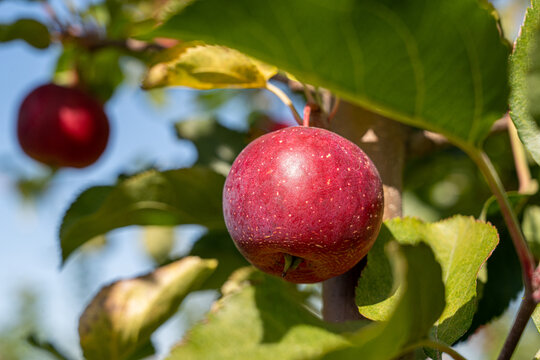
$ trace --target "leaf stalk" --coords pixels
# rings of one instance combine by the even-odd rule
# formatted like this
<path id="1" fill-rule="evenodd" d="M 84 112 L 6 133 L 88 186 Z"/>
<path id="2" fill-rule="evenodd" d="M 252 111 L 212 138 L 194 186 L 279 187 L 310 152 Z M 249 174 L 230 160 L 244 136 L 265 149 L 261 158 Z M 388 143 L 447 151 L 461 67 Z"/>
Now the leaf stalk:
<path id="1" fill-rule="evenodd" d="M 535 308 L 536 304 L 533 298 L 533 276 L 535 269 L 535 262 L 522 233 L 519 223 L 506 194 L 504 187 L 491 161 L 485 152 L 477 149 L 467 151 L 469 155 L 477 165 L 485 178 L 490 188 L 498 202 L 521 265 L 522 271 L 522 276 L 525 290 L 521 305 L 511 330 L 499 355 L 498 360 L 509 360 L 513 353 L 525 328 L 527 322 Z"/>
<path id="2" fill-rule="evenodd" d="M 292 102 L 292 101 L 285 92 L 284 92 L 276 86 L 268 82 L 266 84 L 266 89 L 270 91 L 276 95 L 290 110 L 294 118 L 299 125 L 300 125 L 304 124 L 302 119 L 296 110 Z"/>

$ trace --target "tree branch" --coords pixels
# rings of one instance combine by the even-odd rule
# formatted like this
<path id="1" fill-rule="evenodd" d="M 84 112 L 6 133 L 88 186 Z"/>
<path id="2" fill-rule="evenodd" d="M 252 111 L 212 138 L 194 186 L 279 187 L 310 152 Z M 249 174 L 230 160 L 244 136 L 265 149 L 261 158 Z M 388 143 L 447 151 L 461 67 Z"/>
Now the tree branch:
<path id="1" fill-rule="evenodd" d="M 401 202 L 402 176 L 404 163 L 405 141 L 408 132 L 406 126 L 370 112 L 347 102 L 341 102 L 336 118 L 330 124 L 331 130 L 346 137 L 361 147 L 371 159 L 379 171 L 383 184 L 385 202 L 383 219 L 387 219 L 400 216 L 402 212 Z M 361 319 L 355 300 L 355 291 L 361 271 L 365 265 L 365 259 L 348 272 L 342 275 L 323 282 L 323 319 L 333 322 Z"/>

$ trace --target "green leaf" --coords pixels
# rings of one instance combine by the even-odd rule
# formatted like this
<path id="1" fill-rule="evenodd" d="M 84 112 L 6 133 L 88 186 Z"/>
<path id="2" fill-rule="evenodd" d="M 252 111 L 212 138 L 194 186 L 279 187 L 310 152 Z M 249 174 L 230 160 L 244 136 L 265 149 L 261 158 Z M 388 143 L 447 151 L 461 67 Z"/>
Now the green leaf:
<path id="1" fill-rule="evenodd" d="M 302 296 L 293 285 L 250 268 L 243 268 L 234 273 L 222 289 L 223 298 L 218 301 L 206 321 L 193 327 L 182 342 L 173 349 L 168 359 L 209 359 L 218 357 L 222 359 L 278 359 L 283 360 L 319 358 L 325 354 L 330 358 L 342 359 L 341 355 L 348 354 L 366 360 L 382 360 L 394 358 L 407 345 L 426 336 L 433 323 L 439 316 L 444 307 L 444 289 L 441 279 L 441 270 L 428 246 L 403 246 L 401 259 L 397 254 L 398 247 L 393 248 L 394 259 L 404 280 L 404 292 L 397 309 L 388 322 L 369 324 L 363 321 L 340 324 L 327 323 L 316 317 L 301 304 Z"/>
<path id="2" fill-rule="evenodd" d="M 209 45 L 199 42 L 192 42 L 182 44 L 166 51 L 163 55 L 163 59 L 151 67 L 143 82 L 143 88 L 149 89 L 166 86 L 183 86 L 203 90 L 222 88 L 264 88 L 268 79 L 277 73 L 277 69 L 255 60 L 235 50 L 221 46 Z"/>
<path id="3" fill-rule="evenodd" d="M 535 205 L 531 205 L 526 208 L 524 212 L 523 221 L 522 226 L 523 232 L 528 243 L 530 249 L 536 259 L 540 259 L 540 206 Z"/>
<path id="4" fill-rule="evenodd" d="M 79 326 L 80 342 L 85 358 L 89 360 L 98 360 L 107 359 L 111 360 L 132 359 L 134 354 L 144 355 L 150 349 L 148 344 L 151 334 L 175 312 L 186 295 L 190 292 L 198 289 L 205 280 L 215 269 L 218 263 L 214 260 L 205 260 L 195 257 L 188 257 L 162 267 L 147 275 L 128 280 L 118 281 L 102 289 L 87 307 L 80 319 Z"/>
<path id="5" fill-rule="evenodd" d="M 532 315 L 532 318 L 535 325 L 539 332 L 540 332 L 540 304 L 536 306 L 535 310 Z"/>
<path id="6" fill-rule="evenodd" d="M 82 193 L 65 214 L 60 231 L 60 238 L 63 262 L 82 245 L 91 239 L 114 229 L 131 225 L 164 225 L 171 226 L 183 224 L 199 224 L 212 229 L 224 229 L 221 200 L 224 177 L 210 170 L 198 167 L 167 171 L 163 172 L 149 171 L 124 180 L 115 186 L 104 186 L 91 188 Z"/>
<path id="7" fill-rule="evenodd" d="M 31 345 L 36 348 L 41 350 L 49 355 L 53 358 L 59 360 L 69 360 L 69 358 L 57 349 L 55 345 L 50 342 L 40 340 L 33 332 L 26 337 L 26 341 Z"/>
<path id="8" fill-rule="evenodd" d="M 476 289 L 477 274 L 498 243 L 497 231 L 493 226 L 477 221 L 471 217 L 457 216 L 435 223 L 425 223 L 415 218 L 394 219 L 386 221 L 377 241 L 368 255 L 368 264 L 359 281 L 356 300 L 361 313 L 368 318 L 376 320 L 387 320 L 395 306 L 401 290 L 396 289 L 388 262 L 382 251 L 385 244 L 394 240 L 401 244 L 412 244 L 425 243 L 432 249 L 438 262 L 441 264 L 446 296 L 446 306 L 431 334 L 439 341 L 452 345 L 469 327 L 476 309 L 477 294 Z"/>
<path id="9" fill-rule="evenodd" d="M 321 354 L 322 349 L 348 344 L 347 340 L 333 331 L 333 326 L 316 317 L 301 304 L 302 297 L 295 286 L 280 279 L 264 274 L 249 267 L 238 270 L 222 288 L 223 297 L 214 306 L 206 321 L 193 327 L 182 342 L 173 349 L 167 359 L 171 360 L 182 359 L 212 359 L 218 356 L 220 360 L 263 359 L 309 359 Z"/>
<path id="10" fill-rule="evenodd" d="M 137 348 L 135 352 L 131 353 L 129 357 L 126 358 L 126 360 L 139 360 L 143 359 L 148 360 L 149 357 L 155 355 L 156 351 L 156 350 L 151 340 L 148 340 L 148 341 Z"/>
<path id="11" fill-rule="evenodd" d="M 510 77 L 511 89 L 510 104 L 511 110 L 510 115 L 518 131 L 519 137 L 530 152 L 535 161 L 540 165 L 540 109 L 538 105 L 540 102 L 540 93 L 538 93 L 538 84 L 540 80 L 540 35 L 540 0 L 532 0 L 532 6 L 528 9 L 524 23 L 521 28 L 520 35 L 516 42 L 514 52 L 510 58 Z"/>
<path id="12" fill-rule="evenodd" d="M 425 338 L 434 323 L 440 316 L 445 306 L 444 294 L 445 288 L 441 280 L 445 273 L 437 262 L 431 249 L 422 243 L 416 246 L 401 246 L 402 260 L 394 261 L 396 265 L 395 273 L 402 278 L 400 282 L 402 295 L 398 297 L 396 305 L 387 320 L 360 330 L 350 337 L 354 345 L 352 348 L 338 350 L 327 355 L 325 359 L 345 360 L 350 359 L 392 359 L 397 357 L 405 347 Z"/>
<path id="13" fill-rule="evenodd" d="M 338 0 L 331 2 L 308 0 L 280 0 L 266 1 L 239 0 L 229 1 L 224 8 L 220 0 L 194 1 L 147 37 L 163 36 L 186 40 L 198 40 L 230 47 L 287 71 L 301 81 L 329 89 L 345 99 L 392 118 L 409 124 L 442 133 L 455 143 L 464 146 L 478 145 L 486 136 L 491 126 L 507 109 L 507 60 L 510 47 L 500 38 L 495 17 L 477 0 L 432 1 L 420 0 L 401 1 L 387 0 Z"/>
<path id="14" fill-rule="evenodd" d="M 191 0 L 162 0 L 158 1 L 138 0 L 132 0 L 128 1 L 122 0 L 106 0 L 102 3 L 94 4 L 84 13 L 95 17 L 97 11 L 98 19 L 105 19 L 100 22 L 107 31 L 108 38 L 128 38 L 138 33 L 148 31 L 165 20 L 171 15 L 181 11 Z"/>
<path id="15" fill-rule="evenodd" d="M 175 128 L 179 138 L 189 140 L 193 142 L 197 149 L 198 155 L 197 164 L 210 167 L 215 171 L 226 176 L 235 158 L 247 144 L 247 134 L 229 129 L 219 124 L 215 118 L 208 119 L 200 119 L 188 120 L 176 123 Z"/>
<path id="16" fill-rule="evenodd" d="M 89 51 L 74 44 L 68 44 L 63 47 L 63 51 L 57 61 L 54 78 L 57 83 L 64 84 L 71 84 L 76 80 L 90 93 L 91 93 L 102 102 L 106 102 L 113 94 L 119 84 L 123 81 L 124 77 L 120 62 L 122 51 L 116 48 L 105 48 L 94 51 Z"/>
<path id="17" fill-rule="evenodd" d="M 232 273 L 239 268 L 249 265 L 247 261 L 239 252 L 230 236 L 226 230 L 218 230 L 209 232 L 196 241 L 189 255 L 198 256 L 202 258 L 214 258 L 218 260 L 218 265 L 217 269 L 205 283 L 204 288 L 213 289 L 219 289 Z"/>
<path id="18" fill-rule="evenodd" d="M 168 260 L 170 252 L 173 248 L 175 239 L 174 227 L 170 226 L 146 226 L 143 230 L 143 245 L 146 252 L 154 261 L 157 264 L 162 264 Z"/>
<path id="19" fill-rule="evenodd" d="M 33 47 L 40 49 L 46 49 L 50 44 L 50 35 L 47 27 L 38 21 L 31 19 L 20 19 L 10 24 L 0 24 L 0 42 L 6 42 L 19 39 L 23 40 Z"/>

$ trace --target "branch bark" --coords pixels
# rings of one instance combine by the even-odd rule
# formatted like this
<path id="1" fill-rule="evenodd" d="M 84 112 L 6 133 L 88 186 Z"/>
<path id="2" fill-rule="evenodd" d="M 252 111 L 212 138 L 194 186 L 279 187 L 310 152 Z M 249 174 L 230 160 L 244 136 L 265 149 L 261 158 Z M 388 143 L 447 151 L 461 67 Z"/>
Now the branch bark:
<path id="1" fill-rule="evenodd" d="M 402 215 L 402 178 L 404 163 L 406 138 L 408 131 L 406 127 L 399 123 L 375 114 L 347 102 L 342 101 L 336 116 L 329 126 L 331 130 L 347 138 L 361 147 L 376 165 L 383 183 L 385 202 L 383 219 L 388 219 Z M 341 322 L 351 320 L 357 320 L 361 318 L 355 302 L 355 290 L 361 271 L 366 263 L 365 258 L 347 273 L 323 282 L 323 318 L 330 322 Z"/>

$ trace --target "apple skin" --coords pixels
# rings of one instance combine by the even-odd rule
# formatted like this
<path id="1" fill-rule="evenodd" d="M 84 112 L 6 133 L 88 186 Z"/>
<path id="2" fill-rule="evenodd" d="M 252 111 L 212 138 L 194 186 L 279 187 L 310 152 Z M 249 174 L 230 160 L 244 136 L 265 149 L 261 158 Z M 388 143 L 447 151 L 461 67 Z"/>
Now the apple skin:
<path id="1" fill-rule="evenodd" d="M 298 267 L 287 272 L 284 279 L 296 283 L 312 283 L 323 281 L 346 272 L 361 260 L 371 248 L 380 230 L 384 205 L 382 183 L 377 170 L 372 162 L 360 148 L 345 138 L 324 129 L 299 126 L 295 126 L 272 132 L 258 138 L 249 144 L 237 157 L 225 182 L 223 196 L 223 210 L 227 228 L 238 249 L 250 263 L 266 273 L 281 276 L 284 269 L 284 254 L 303 259 Z"/>
<path id="2" fill-rule="evenodd" d="M 23 100 L 19 111 L 17 129 L 18 140 L 23 151 L 33 159 L 53 167 L 67 167 L 82 168 L 93 164 L 101 155 L 107 146 L 109 135 L 109 122 L 101 104 L 89 95 L 79 89 L 64 87 L 53 84 L 47 84 L 36 88 Z"/>

